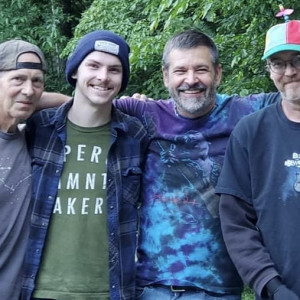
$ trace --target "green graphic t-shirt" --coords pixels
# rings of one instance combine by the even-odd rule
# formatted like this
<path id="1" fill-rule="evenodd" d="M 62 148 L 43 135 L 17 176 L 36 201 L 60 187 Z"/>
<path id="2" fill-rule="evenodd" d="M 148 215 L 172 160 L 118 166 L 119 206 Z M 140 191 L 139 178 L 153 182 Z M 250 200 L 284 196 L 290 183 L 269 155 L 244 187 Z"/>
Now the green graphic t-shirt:
<path id="1" fill-rule="evenodd" d="M 41 298 L 52 298 L 60 300 L 90 300 L 95 299 L 100 300 L 109 299 L 108 258 L 107 227 L 106 194 L 106 161 L 111 134 L 109 125 L 93 128 L 82 128 L 68 121 L 67 126 L 67 143 L 65 149 L 65 163 L 51 220 L 43 254 L 42 263 L 39 272 L 34 297 Z"/>

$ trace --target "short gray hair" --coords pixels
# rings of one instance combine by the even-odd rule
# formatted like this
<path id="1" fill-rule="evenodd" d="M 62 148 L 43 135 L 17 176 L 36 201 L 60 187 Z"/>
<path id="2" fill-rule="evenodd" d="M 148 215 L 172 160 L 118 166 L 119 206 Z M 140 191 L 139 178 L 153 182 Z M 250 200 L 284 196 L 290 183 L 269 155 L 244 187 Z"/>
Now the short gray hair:
<path id="1" fill-rule="evenodd" d="M 168 69 L 170 64 L 169 60 L 169 56 L 172 50 L 177 49 L 190 49 L 195 48 L 199 46 L 204 46 L 208 47 L 211 53 L 213 63 L 215 70 L 219 64 L 219 53 L 217 48 L 215 44 L 211 38 L 205 34 L 197 30 L 186 30 L 175 35 L 165 44 L 162 60 L 162 64 L 165 69 Z"/>

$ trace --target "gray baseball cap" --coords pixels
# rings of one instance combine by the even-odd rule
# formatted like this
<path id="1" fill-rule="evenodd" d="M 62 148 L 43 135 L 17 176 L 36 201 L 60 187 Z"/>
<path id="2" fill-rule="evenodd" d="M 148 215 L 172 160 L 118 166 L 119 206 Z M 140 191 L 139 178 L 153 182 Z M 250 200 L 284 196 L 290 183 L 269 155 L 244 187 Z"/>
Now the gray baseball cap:
<path id="1" fill-rule="evenodd" d="M 6 71 L 20 69 L 39 69 L 45 72 L 47 68 L 45 59 L 43 54 L 40 48 L 35 45 L 25 41 L 21 40 L 10 40 L 0 44 L 0 71 Z M 20 55 L 26 53 L 33 53 L 37 55 L 40 59 L 41 63 L 25 62 L 18 63 L 18 59 Z"/>

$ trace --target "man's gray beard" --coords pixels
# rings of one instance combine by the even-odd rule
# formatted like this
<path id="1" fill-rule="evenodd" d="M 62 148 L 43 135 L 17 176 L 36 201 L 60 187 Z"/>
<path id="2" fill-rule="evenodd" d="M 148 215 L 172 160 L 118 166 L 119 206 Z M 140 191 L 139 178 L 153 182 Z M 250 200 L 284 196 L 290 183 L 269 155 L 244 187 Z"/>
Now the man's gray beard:
<path id="1" fill-rule="evenodd" d="M 215 101 L 216 89 L 212 88 L 211 92 L 207 95 L 200 97 L 189 98 L 188 100 L 182 100 L 176 93 L 176 95 L 170 91 L 171 96 L 174 100 L 177 106 L 178 107 L 182 110 L 190 114 L 197 114 L 200 112 L 206 112 L 208 107 L 212 107 L 213 105 L 211 104 Z"/>

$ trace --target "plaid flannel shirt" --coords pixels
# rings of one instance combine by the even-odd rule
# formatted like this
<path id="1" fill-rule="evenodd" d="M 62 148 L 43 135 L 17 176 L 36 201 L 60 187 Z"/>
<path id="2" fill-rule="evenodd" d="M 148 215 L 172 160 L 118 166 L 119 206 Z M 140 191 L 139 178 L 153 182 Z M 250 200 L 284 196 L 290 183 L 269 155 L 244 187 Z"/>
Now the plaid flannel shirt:
<path id="1" fill-rule="evenodd" d="M 142 174 L 142 167 L 144 155 L 149 141 L 147 134 L 140 121 L 122 113 L 113 107 L 111 125 L 112 139 L 107 162 L 107 193 L 108 221 L 109 267 L 110 299 L 114 300 L 121 299 L 135 299 L 135 260 L 137 225 L 137 210 L 140 193 L 140 186 Z M 64 156 L 64 148 L 66 141 L 66 126 L 67 114 L 72 104 L 72 100 L 57 109 L 48 109 L 37 113 L 28 121 L 27 128 L 28 146 L 32 161 L 33 186 L 32 199 L 34 205 L 32 217 L 31 231 L 25 261 L 21 300 L 29 300 L 34 290 L 35 282 L 41 262 L 42 253 L 58 189 L 59 179 L 62 173 Z"/>

